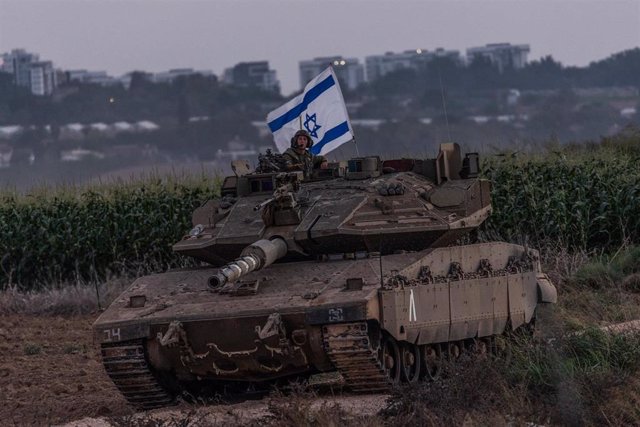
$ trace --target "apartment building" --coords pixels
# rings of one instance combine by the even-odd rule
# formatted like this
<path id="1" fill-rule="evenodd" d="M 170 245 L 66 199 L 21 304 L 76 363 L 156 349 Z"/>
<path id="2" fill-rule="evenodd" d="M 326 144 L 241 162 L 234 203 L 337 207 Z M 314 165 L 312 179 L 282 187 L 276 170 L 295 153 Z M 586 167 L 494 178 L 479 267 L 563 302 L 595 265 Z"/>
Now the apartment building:
<path id="1" fill-rule="evenodd" d="M 30 76 L 30 83 L 29 85 L 33 94 L 40 96 L 51 95 L 57 85 L 57 75 L 54 69 L 51 61 L 32 62 L 29 70 Z"/>
<path id="2" fill-rule="evenodd" d="M 83 69 L 78 70 L 70 70 L 66 72 L 67 81 L 72 82 L 77 82 L 94 84 L 98 84 L 104 86 L 119 84 L 120 82 L 119 80 L 113 77 L 108 75 L 106 71 L 90 71 Z"/>
<path id="3" fill-rule="evenodd" d="M 420 49 L 406 50 L 400 53 L 388 52 L 382 55 L 373 55 L 365 57 L 366 78 L 369 82 L 374 81 L 392 72 L 403 69 L 411 69 L 418 70 L 425 67 L 427 63 L 437 58 L 446 58 L 450 59 L 456 63 L 462 64 L 462 58 L 458 50 L 446 50 L 442 48 L 438 48 L 432 51 Z"/>
<path id="4" fill-rule="evenodd" d="M 12 74 L 16 85 L 25 87 L 30 89 L 33 94 L 41 96 L 52 94 L 57 84 L 57 74 L 51 61 L 39 61 L 39 55 L 30 53 L 23 49 L 13 49 L 12 51 L 1 55 L 0 71 L 6 72 Z"/>
<path id="5" fill-rule="evenodd" d="M 364 68 L 357 58 L 345 58 L 341 56 L 332 56 L 330 57 L 318 57 L 311 60 L 300 61 L 299 66 L 300 86 L 302 90 L 307 83 L 329 66 L 333 67 L 334 71 L 340 82 L 344 85 L 343 89 L 354 90 L 365 81 L 364 74 Z"/>
<path id="6" fill-rule="evenodd" d="M 522 69 L 527 63 L 527 57 L 531 47 L 527 44 L 512 45 L 509 43 L 495 43 L 479 47 L 474 47 L 467 49 L 467 60 L 469 64 L 478 58 L 483 58 L 487 59 L 498 68 L 501 73 L 507 68 Z"/>
<path id="7" fill-rule="evenodd" d="M 210 70 L 195 70 L 191 68 L 180 68 L 156 73 L 151 75 L 151 81 L 158 83 L 168 83 L 172 82 L 179 77 L 184 77 L 194 75 L 210 76 L 214 73 Z"/>
<path id="8" fill-rule="evenodd" d="M 280 84 L 275 70 L 270 69 L 268 61 L 255 61 L 253 62 L 242 62 L 224 70 L 222 81 L 226 84 L 247 87 L 257 87 L 267 91 L 280 93 Z"/>

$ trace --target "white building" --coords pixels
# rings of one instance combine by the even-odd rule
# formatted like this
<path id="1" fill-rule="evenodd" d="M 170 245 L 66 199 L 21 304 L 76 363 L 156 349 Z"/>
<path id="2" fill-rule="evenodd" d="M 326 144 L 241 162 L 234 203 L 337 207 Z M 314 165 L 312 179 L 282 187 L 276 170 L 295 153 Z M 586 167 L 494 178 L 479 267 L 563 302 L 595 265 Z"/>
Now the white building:
<path id="1" fill-rule="evenodd" d="M 23 131 L 23 127 L 18 125 L 11 125 L 7 126 L 0 126 L 0 139 L 9 139 L 19 135 Z"/>
<path id="2" fill-rule="evenodd" d="M 475 47 L 467 49 L 467 62 L 471 63 L 478 58 L 483 58 L 487 59 L 498 68 L 501 73 L 506 68 L 522 69 L 527 63 L 527 56 L 530 51 L 530 47 L 528 44 L 512 45 L 509 43 L 497 43 L 495 44 L 488 44 L 482 47 Z"/>
<path id="3" fill-rule="evenodd" d="M 367 81 L 371 82 L 392 72 L 403 69 L 412 69 L 417 70 L 425 67 L 426 64 L 436 58 L 448 58 L 461 65 L 462 61 L 459 51 L 455 50 L 446 50 L 438 47 L 435 51 L 430 51 L 423 49 L 407 50 L 401 53 L 387 52 L 382 55 L 377 55 L 367 56 L 365 59 L 366 75 Z"/>
<path id="4" fill-rule="evenodd" d="M 109 125 L 105 124 L 106 123 L 96 122 L 98 123 L 93 123 L 89 125 L 89 128 L 93 131 L 99 132 L 100 133 L 104 133 L 109 131 Z"/>
<path id="5" fill-rule="evenodd" d="M 1 55 L 0 70 L 1 71 L 13 74 L 14 84 L 29 88 L 34 95 L 48 95 L 52 93 L 57 85 L 57 76 L 51 61 L 39 61 L 39 55 L 29 53 L 22 49 L 13 49 L 12 51 Z"/>
<path id="6" fill-rule="evenodd" d="M 158 130 L 160 127 L 155 123 L 151 121 L 146 120 L 142 120 L 134 124 L 134 126 L 135 130 L 143 132 L 147 132 L 154 131 Z"/>
<path id="7" fill-rule="evenodd" d="M 357 58 L 344 58 L 341 56 L 334 56 L 330 57 L 320 57 L 309 60 L 299 61 L 299 70 L 301 89 L 303 89 L 307 83 L 329 66 L 332 66 L 340 82 L 345 85 L 344 89 L 353 90 L 364 82 L 364 68 Z"/>
<path id="8" fill-rule="evenodd" d="M 14 49 L 10 52 L 2 55 L 2 64 L 0 70 L 6 72 L 13 74 L 14 78 L 14 83 L 19 86 L 30 87 L 31 79 L 30 70 L 31 64 L 39 61 L 39 56 L 36 54 L 32 54 L 23 49 Z"/>
<path id="9" fill-rule="evenodd" d="M 134 126 L 131 124 L 127 122 L 123 121 L 118 121 L 120 122 L 116 122 L 111 125 L 113 131 L 117 133 L 124 132 L 131 132 L 135 130 Z"/>
<path id="10" fill-rule="evenodd" d="M 35 95 L 43 96 L 46 95 L 51 95 L 57 85 L 57 76 L 51 61 L 44 61 L 42 62 L 36 62 L 31 64 L 30 71 L 30 84 L 31 92 Z"/>

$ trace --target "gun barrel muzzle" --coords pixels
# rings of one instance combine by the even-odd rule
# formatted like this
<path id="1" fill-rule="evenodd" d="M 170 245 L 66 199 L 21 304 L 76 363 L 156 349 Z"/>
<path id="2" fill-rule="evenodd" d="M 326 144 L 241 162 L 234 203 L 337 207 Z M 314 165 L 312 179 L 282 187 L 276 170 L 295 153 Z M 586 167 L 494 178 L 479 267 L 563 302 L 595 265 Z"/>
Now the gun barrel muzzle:
<path id="1" fill-rule="evenodd" d="M 282 238 L 275 238 L 270 240 L 264 239 L 259 240 L 248 246 L 243 250 L 240 257 L 220 268 L 217 273 L 209 278 L 209 286 L 215 289 L 228 283 L 233 283 L 249 273 L 267 267 L 277 260 L 285 256 L 288 250 L 286 243 Z"/>

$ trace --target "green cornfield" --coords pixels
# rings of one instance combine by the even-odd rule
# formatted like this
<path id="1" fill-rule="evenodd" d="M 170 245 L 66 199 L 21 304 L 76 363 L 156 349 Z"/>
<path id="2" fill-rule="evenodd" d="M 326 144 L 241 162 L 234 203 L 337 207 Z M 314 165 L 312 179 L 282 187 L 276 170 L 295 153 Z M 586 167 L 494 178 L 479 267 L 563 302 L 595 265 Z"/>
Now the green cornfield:
<path id="1" fill-rule="evenodd" d="M 150 179 L 123 184 L 102 185 L 86 188 L 69 188 L 39 191 L 38 194 L 26 195 L 7 194 L 0 196 L 0 287 L 16 286 L 22 289 L 30 289 L 67 282 L 84 282 L 104 279 L 107 275 L 128 274 L 140 274 L 188 265 L 190 261 L 173 253 L 170 246 L 180 239 L 191 227 L 191 212 L 207 199 L 217 196 L 220 182 L 217 177 L 203 176 L 197 179 Z"/>
<path id="2" fill-rule="evenodd" d="M 30 195 L 0 194 L 0 289 L 11 286 L 26 290 L 72 282 L 91 282 L 101 280 L 110 275 L 136 275 L 191 265 L 195 262 L 172 253 L 171 246 L 191 228 L 191 212 L 210 198 L 218 196 L 220 177 L 202 175 L 198 177 L 149 179 L 132 182 L 79 188 L 69 187 L 45 190 Z M 550 243 L 574 250 L 592 250 L 613 251 L 625 244 L 640 244 L 640 136 L 634 135 L 621 141 L 604 140 L 600 143 L 549 149 L 545 153 L 486 157 L 483 162 L 483 175 L 492 181 L 493 214 L 482 230 L 493 239 L 528 243 L 539 247 Z"/>
<path id="3" fill-rule="evenodd" d="M 569 150 L 547 154 L 543 156 L 526 156 L 515 158 L 491 158 L 484 162 L 484 175 L 492 181 L 492 202 L 495 212 L 485 226 L 507 241 L 529 241 L 533 244 L 555 243 L 573 250 L 600 248 L 605 250 L 640 241 L 640 155 L 616 150 L 598 149 L 594 151 L 573 152 Z"/>

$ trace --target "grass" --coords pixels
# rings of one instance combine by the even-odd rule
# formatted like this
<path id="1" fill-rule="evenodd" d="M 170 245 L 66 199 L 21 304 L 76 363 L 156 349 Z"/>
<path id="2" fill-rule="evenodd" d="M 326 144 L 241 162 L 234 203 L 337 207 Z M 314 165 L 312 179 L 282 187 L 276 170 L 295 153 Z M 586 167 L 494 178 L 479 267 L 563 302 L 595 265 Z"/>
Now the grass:
<path id="1" fill-rule="evenodd" d="M 41 345 L 33 343 L 26 343 L 23 348 L 23 350 L 24 354 L 28 356 L 37 355 L 41 353 L 42 353 L 42 349 Z"/>
<path id="2" fill-rule="evenodd" d="M 525 385 L 527 389 L 526 396 L 535 403 L 532 407 L 540 405 L 541 410 L 538 415 L 538 421 L 543 422 L 541 417 L 550 416 L 553 425 L 596 425 L 607 424 L 607 420 L 616 415 L 608 413 L 607 406 L 612 403 L 607 395 L 609 391 L 623 386 L 640 368 L 640 335 L 633 333 L 612 335 L 592 327 L 578 333 L 566 334 L 558 337 L 552 344 L 536 343 L 524 337 L 512 344 L 512 361 L 505 371 L 505 376 L 511 384 Z"/>
<path id="3" fill-rule="evenodd" d="M 133 414 L 117 417 L 111 417 L 106 420 L 109 425 L 115 427 L 206 427 L 219 425 L 223 425 L 222 423 L 218 424 L 207 418 L 206 416 L 195 409 L 192 409 L 184 413 L 161 416 L 156 416 L 152 414 Z"/>
<path id="4" fill-rule="evenodd" d="M 626 279 L 630 276 L 636 277 L 640 269 L 640 247 L 630 247 L 625 249 L 622 248 L 611 255 L 602 255 L 598 256 L 581 266 L 576 272 L 573 279 L 577 285 L 594 289 L 602 289 L 614 286 L 620 286 L 626 280 L 631 286 L 635 279 Z"/>
<path id="5" fill-rule="evenodd" d="M 386 425 L 434 426 L 453 425 L 507 425 L 510 418 L 527 416 L 526 399 L 521 386 L 510 384 L 500 372 L 500 365 L 488 359 L 479 360 L 464 356 L 452 364 L 445 364 L 444 378 L 434 382 L 421 382 L 396 389 L 389 398 L 380 414 Z"/>
<path id="6" fill-rule="evenodd" d="M 126 277 L 120 277 L 103 282 L 97 285 L 86 283 L 63 284 L 42 289 L 26 291 L 13 287 L 0 291 L 0 315 L 18 314 L 37 315 L 73 315 L 94 313 L 101 308 L 105 308 L 129 285 L 131 280 Z"/>

